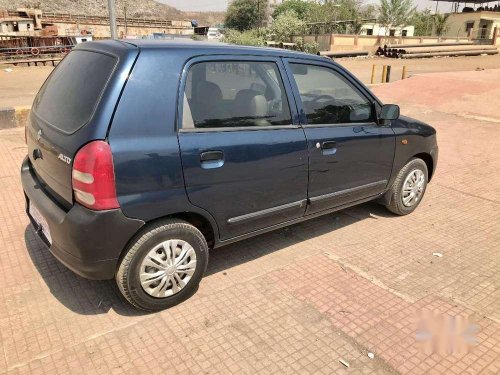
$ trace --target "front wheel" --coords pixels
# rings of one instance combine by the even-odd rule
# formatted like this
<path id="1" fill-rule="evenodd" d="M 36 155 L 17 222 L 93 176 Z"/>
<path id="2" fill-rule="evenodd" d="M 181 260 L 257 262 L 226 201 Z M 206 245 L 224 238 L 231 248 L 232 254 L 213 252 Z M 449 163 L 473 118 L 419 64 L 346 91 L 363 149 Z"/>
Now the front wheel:
<path id="1" fill-rule="evenodd" d="M 414 211 L 420 203 L 425 193 L 428 181 L 428 171 L 426 163 L 422 159 L 414 158 L 407 163 L 399 172 L 391 188 L 391 199 L 390 204 L 386 206 L 390 211 L 398 215 L 406 215 Z"/>
<path id="2" fill-rule="evenodd" d="M 138 237 L 131 245 L 120 262 L 116 276 L 116 282 L 123 296 L 133 305 L 138 308 L 149 311 L 160 310 L 174 306 L 192 295 L 195 291 L 204 274 L 208 261 L 208 248 L 207 243 L 203 235 L 197 228 L 186 222 L 177 220 L 165 220 L 155 225 Z"/>

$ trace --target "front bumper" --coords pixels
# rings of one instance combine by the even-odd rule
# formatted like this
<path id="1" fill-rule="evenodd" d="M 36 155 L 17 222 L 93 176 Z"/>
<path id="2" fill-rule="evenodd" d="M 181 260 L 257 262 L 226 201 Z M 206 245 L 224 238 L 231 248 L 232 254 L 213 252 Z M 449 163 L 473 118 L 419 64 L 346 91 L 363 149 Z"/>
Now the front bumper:
<path id="1" fill-rule="evenodd" d="M 76 203 L 69 211 L 63 209 L 42 189 L 27 157 L 22 164 L 21 173 L 22 184 L 26 198 L 26 211 L 33 225 L 38 228 L 28 211 L 30 201 L 36 206 L 48 223 L 52 239 L 51 245 L 40 230 L 36 231 L 54 256 L 63 264 L 74 272 L 85 278 L 99 280 L 110 279 L 114 277 L 120 255 L 132 236 L 144 225 L 143 221 L 129 218 L 124 215 L 120 209 L 116 209 L 104 211 L 94 211 L 86 208 Z"/>
<path id="2" fill-rule="evenodd" d="M 435 171 L 436 171 L 439 154 L 439 149 L 437 145 L 435 145 L 435 146 L 431 151 L 430 153 L 433 161 L 433 169 L 431 173 L 431 176 L 434 176 Z M 430 179 L 429 180 L 430 182 Z"/>

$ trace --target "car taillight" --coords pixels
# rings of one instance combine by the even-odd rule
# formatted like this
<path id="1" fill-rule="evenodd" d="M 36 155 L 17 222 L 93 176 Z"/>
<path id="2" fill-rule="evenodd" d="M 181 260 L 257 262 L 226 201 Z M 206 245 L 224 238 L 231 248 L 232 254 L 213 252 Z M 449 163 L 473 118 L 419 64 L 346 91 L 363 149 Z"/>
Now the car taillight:
<path id="1" fill-rule="evenodd" d="M 77 202 L 88 208 L 95 210 L 104 210 L 118 208 L 119 205 L 116 194 L 114 169 L 111 150 L 109 144 L 103 141 L 94 141 L 87 144 L 78 151 L 73 161 L 72 180 L 74 195 Z"/>

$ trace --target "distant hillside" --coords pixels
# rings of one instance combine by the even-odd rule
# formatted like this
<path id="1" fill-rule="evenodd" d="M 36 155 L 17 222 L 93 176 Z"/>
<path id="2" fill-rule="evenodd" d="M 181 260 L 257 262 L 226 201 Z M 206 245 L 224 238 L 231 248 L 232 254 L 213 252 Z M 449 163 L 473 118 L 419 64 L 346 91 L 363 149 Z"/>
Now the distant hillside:
<path id="1" fill-rule="evenodd" d="M 209 25 L 223 22 L 224 14 L 221 12 L 182 12 L 173 7 L 158 2 L 153 0 L 116 0 L 116 7 L 118 16 L 123 16 L 124 12 L 124 6 L 127 5 L 127 15 L 130 17 L 143 17 L 160 18 L 174 20 L 198 20 L 201 25 Z M 13 0 L 0 0 L 0 9 L 6 9 L 13 10 L 17 8 L 29 6 L 39 8 L 45 11 L 53 12 L 104 16 L 108 14 L 107 7 L 107 0 L 43 0 L 39 1 Z"/>

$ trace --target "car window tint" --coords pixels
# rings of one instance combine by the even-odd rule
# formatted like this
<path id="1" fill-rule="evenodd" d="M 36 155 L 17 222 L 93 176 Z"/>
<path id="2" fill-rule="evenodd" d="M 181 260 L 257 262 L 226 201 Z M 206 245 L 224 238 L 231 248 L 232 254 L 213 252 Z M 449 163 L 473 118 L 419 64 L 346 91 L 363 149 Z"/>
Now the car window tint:
<path id="1" fill-rule="evenodd" d="M 61 61 L 42 87 L 34 102 L 33 109 L 34 113 L 42 120 L 64 132 L 71 133 L 77 130 L 89 121 L 98 103 L 117 62 L 117 59 L 111 56 L 95 52 L 75 50 L 70 53 Z"/>
<path id="2" fill-rule="evenodd" d="M 340 74 L 329 68 L 311 65 L 301 64 L 291 64 L 293 75 L 298 88 L 308 124 L 336 124 L 355 123 L 373 121 L 373 104 L 363 96 L 346 81 Z"/>
<path id="3" fill-rule="evenodd" d="M 277 65 L 269 62 L 242 62 L 219 61 L 215 62 L 204 62 L 193 65 L 187 75 L 183 103 L 182 128 L 216 128 L 290 125 L 292 121 L 289 106 L 283 84 Z"/>

